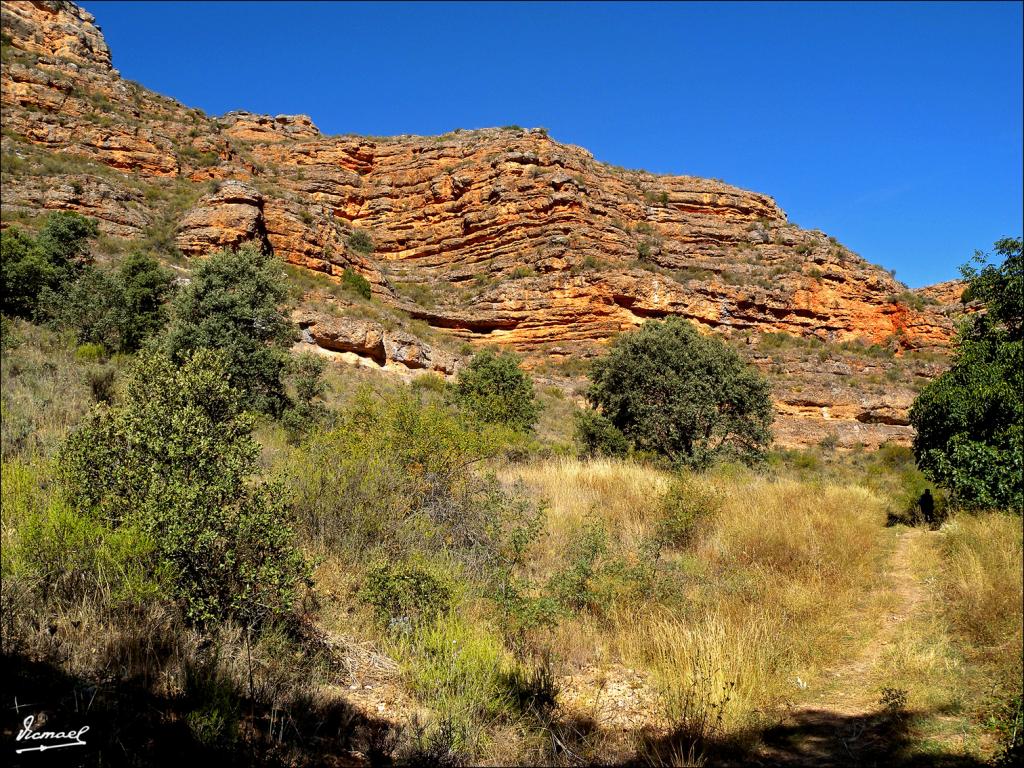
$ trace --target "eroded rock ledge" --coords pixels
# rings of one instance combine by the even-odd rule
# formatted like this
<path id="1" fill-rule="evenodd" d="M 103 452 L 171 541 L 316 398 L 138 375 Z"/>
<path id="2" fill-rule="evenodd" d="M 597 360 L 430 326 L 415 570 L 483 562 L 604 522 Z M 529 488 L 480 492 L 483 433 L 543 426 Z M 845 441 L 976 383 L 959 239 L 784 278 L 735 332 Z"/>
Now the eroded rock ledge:
<path id="1" fill-rule="evenodd" d="M 308 115 L 265 116 L 237 110 L 216 119 L 119 77 L 94 17 L 70 3 L 10 2 L 1 7 L 6 55 L 0 85 L 4 118 L 3 227 L 47 209 L 76 210 L 97 219 L 105 236 L 175 243 L 188 257 L 253 241 L 289 263 L 337 279 L 349 269 L 368 279 L 374 298 L 471 345 L 501 344 L 526 353 L 533 361 L 593 354 L 613 335 L 650 319 L 678 314 L 723 335 L 783 333 L 835 343 L 860 339 L 904 351 L 942 349 L 952 337 L 962 285 L 955 282 L 910 292 L 888 273 L 821 232 L 793 226 L 771 196 L 692 176 L 663 176 L 607 165 L 579 147 L 556 142 L 543 129 L 500 128 L 454 132 L 438 137 L 324 136 Z M 800 427 L 780 431 L 803 441 L 829 433 L 836 421 L 865 430 L 907 432 L 905 396 L 911 381 L 897 379 L 865 405 L 827 391 L 806 406 L 785 387 L 815 387 L 818 371 L 795 369 L 776 384 L 781 419 Z M 342 327 L 325 317 L 307 322 L 306 331 L 322 347 L 394 370 L 450 372 L 454 363 L 415 336 L 371 327 Z M 352 247 L 357 229 L 369 236 L 373 249 Z"/>

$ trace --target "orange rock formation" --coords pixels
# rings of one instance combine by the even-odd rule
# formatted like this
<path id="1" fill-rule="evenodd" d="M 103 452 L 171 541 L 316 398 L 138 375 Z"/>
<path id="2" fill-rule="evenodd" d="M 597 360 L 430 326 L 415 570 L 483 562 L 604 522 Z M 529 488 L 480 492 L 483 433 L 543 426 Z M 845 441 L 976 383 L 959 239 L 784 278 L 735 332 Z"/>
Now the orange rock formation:
<path id="1" fill-rule="evenodd" d="M 4 173 L 3 223 L 47 209 L 77 210 L 96 218 L 108 236 L 172 240 L 189 257 L 254 239 L 290 263 L 334 277 L 351 268 L 370 280 L 375 297 L 473 344 L 506 344 L 533 356 L 588 353 L 612 335 L 654 317 L 677 314 L 724 334 L 782 332 L 836 343 L 858 339 L 906 350 L 943 346 L 950 340 L 954 324 L 943 304 L 955 296 L 955 288 L 922 293 L 929 301 L 909 301 L 904 285 L 823 233 L 793 226 L 772 198 L 706 179 L 631 171 L 600 163 L 585 149 L 556 142 L 542 130 L 494 129 L 455 132 L 443 136 L 376 138 L 322 135 L 308 116 L 262 116 L 236 110 L 216 119 L 120 78 L 93 16 L 70 3 L 21 2 L 2 4 L 5 49 L 2 85 L 4 155 L 33 164 L 31 173 Z M 832 407 L 830 419 L 820 416 L 826 394 L 808 405 L 780 402 L 781 416 L 817 413 L 814 419 L 898 426 L 905 422 L 906 396 L 872 410 L 879 418 L 857 421 L 865 409 Z M 371 254 L 348 245 L 354 230 L 364 230 L 374 242 Z M 323 340 L 353 335 L 335 328 Z M 420 367 L 448 368 L 449 361 Z"/>

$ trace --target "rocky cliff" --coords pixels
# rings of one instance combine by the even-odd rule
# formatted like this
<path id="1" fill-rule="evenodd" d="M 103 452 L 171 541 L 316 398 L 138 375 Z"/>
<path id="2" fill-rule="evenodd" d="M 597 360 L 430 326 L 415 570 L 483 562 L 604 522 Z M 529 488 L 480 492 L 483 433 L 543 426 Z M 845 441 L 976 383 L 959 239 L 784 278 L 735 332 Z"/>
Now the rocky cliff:
<path id="1" fill-rule="evenodd" d="M 740 342 L 758 364 L 776 376 L 782 442 L 803 443 L 835 433 L 842 444 L 907 438 L 906 412 L 914 387 L 934 373 L 934 356 L 950 340 L 956 285 L 913 292 L 824 233 L 795 227 L 772 198 L 712 180 L 622 169 L 600 162 L 584 149 L 554 141 L 543 129 L 497 128 L 434 136 L 324 136 L 308 116 L 263 116 L 237 111 L 215 119 L 120 77 L 93 16 L 68 2 L 3 3 L 3 225 L 32 222 L 41 211 L 67 208 L 96 218 L 106 236 L 101 246 L 113 251 L 139 241 L 171 258 L 198 256 L 214 248 L 255 240 L 289 263 L 336 280 L 348 269 L 368 279 L 375 301 L 392 307 L 466 345 L 501 344 L 520 350 L 535 368 L 591 354 L 609 337 L 653 317 L 678 314 Z M 305 313 L 306 338 L 329 350 L 344 338 L 345 353 L 374 359 L 389 342 L 362 328 L 340 329 L 341 315 L 318 318 Z M 890 378 L 887 393 L 869 395 L 856 378 L 875 375 L 848 361 L 873 345 L 889 349 L 882 375 Z M 446 373 L 455 363 L 438 350 L 434 366 L 429 348 L 410 357 Z M 759 340 L 781 332 L 808 343 L 768 349 Z M 807 364 L 810 343 L 815 361 L 823 354 L 836 365 Z M 365 351 L 351 340 L 372 337 Z"/>

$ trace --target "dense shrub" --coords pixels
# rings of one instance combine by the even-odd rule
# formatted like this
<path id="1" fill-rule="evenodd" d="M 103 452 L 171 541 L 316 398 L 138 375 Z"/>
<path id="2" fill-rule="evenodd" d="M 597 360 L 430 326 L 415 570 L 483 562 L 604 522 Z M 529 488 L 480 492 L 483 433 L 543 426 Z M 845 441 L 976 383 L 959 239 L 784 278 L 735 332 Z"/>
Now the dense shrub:
<path id="1" fill-rule="evenodd" d="M 494 353 L 487 349 L 474 355 L 469 364 L 460 370 L 454 385 L 449 391 L 451 400 L 471 413 L 483 422 L 503 424 L 517 430 L 528 431 L 535 426 L 539 410 L 532 382 L 527 374 L 520 369 L 518 357 L 511 353 Z"/>
<path id="2" fill-rule="evenodd" d="M 322 400 L 326 390 L 326 385 L 322 377 L 326 364 L 325 358 L 312 353 L 302 353 L 291 358 L 289 362 L 290 376 L 295 388 L 295 399 L 282 415 L 282 420 L 291 443 L 297 443 L 311 430 L 325 423 L 329 413 Z"/>
<path id="3" fill-rule="evenodd" d="M 453 612 L 421 625 L 403 639 L 399 656 L 404 659 L 403 669 L 408 685 L 415 694 L 435 711 L 453 719 L 455 748 L 476 752 L 481 744 L 474 743 L 482 724 L 507 717 L 516 711 L 519 697 L 515 662 L 509 656 L 498 637 L 485 626 L 461 618 Z"/>
<path id="4" fill-rule="evenodd" d="M 242 412 L 242 394 L 228 384 L 225 358 L 207 349 L 185 358 L 180 369 L 165 356 L 145 352 L 129 372 L 117 407 L 97 410 L 83 427 L 69 437 L 60 455 L 63 485 L 72 508 L 116 528 L 136 526 L 152 538 L 160 559 L 172 572 L 172 587 L 190 619 L 201 624 L 231 616 L 250 624 L 289 614 L 307 572 L 304 561 L 294 546 L 282 489 L 272 484 L 254 484 L 259 448 L 251 436 L 252 420 Z"/>
<path id="5" fill-rule="evenodd" d="M 681 475 L 675 478 L 669 488 L 663 501 L 663 515 L 659 523 L 657 534 L 660 544 L 681 549 L 691 544 L 699 533 L 702 526 L 715 516 L 722 503 L 713 490 L 705 484 L 701 484 L 688 477 Z"/>
<path id="6" fill-rule="evenodd" d="M 622 456 L 628 453 L 630 447 L 629 442 L 623 434 L 610 421 L 597 411 L 591 410 L 583 410 L 575 412 L 575 434 L 583 455 L 587 457 L 606 456 Z"/>
<path id="7" fill-rule="evenodd" d="M 593 607 L 597 607 L 593 584 L 598 572 L 601 559 L 608 551 L 607 534 L 600 523 L 594 522 L 582 527 L 570 540 L 566 553 L 566 565 L 551 578 L 548 589 L 561 605 L 567 609 L 577 611 Z"/>
<path id="8" fill-rule="evenodd" d="M 372 238 L 369 233 L 363 230 L 356 230 L 348 237 L 348 246 L 359 253 L 366 254 L 373 253 L 374 245 Z"/>
<path id="9" fill-rule="evenodd" d="M 3 314 L 31 318 L 35 315 L 41 296 L 47 291 L 58 291 L 75 277 L 87 255 L 87 241 L 98 234 L 97 223 L 74 212 L 61 212 L 50 213 L 38 235 L 34 238 L 13 227 L 0 232 L 0 279 L 2 290 L 0 310 Z"/>
<path id="10" fill-rule="evenodd" d="M 315 435 L 294 455 L 287 473 L 303 529 L 314 544 L 360 556 L 375 550 L 394 559 L 412 551 L 449 552 L 479 571 L 495 558 L 507 519 L 523 513 L 493 477 L 478 470 L 479 462 L 504 450 L 512 434 L 498 427 L 483 428 L 461 417 L 459 413 L 436 402 L 423 403 L 408 389 L 381 397 L 363 389 L 337 416 L 333 429 Z"/>
<path id="11" fill-rule="evenodd" d="M 155 258 L 134 252 L 115 270 L 89 266 L 62 294 L 51 293 L 46 303 L 46 311 L 54 325 L 72 330 L 78 343 L 100 345 L 112 352 L 132 352 L 138 350 L 146 339 L 158 332 L 166 321 L 164 301 L 170 291 L 171 277 Z"/>
<path id="12" fill-rule="evenodd" d="M 342 285 L 350 290 L 366 299 L 370 299 L 372 294 L 371 286 L 368 280 L 364 277 L 350 268 L 346 268 L 343 272 L 342 277 Z"/>
<path id="13" fill-rule="evenodd" d="M 279 264 L 273 257 L 249 246 L 235 251 L 225 250 L 212 255 L 197 266 L 188 285 L 175 296 L 172 305 L 172 320 L 166 335 L 165 348 L 175 361 L 181 362 L 201 347 L 222 351 L 231 383 L 255 409 L 274 414 L 280 413 L 286 403 L 282 377 L 288 365 L 285 349 L 290 340 L 290 325 L 283 309 L 287 291 Z"/>
<path id="14" fill-rule="evenodd" d="M 359 592 L 359 599 L 373 607 L 379 620 L 394 626 L 408 626 L 418 621 L 432 619 L 450 608 L 453 600 L 453 589 L 450 578 L 440 569 L 421 561 L 414 560 L 402 563 L 380 562 L 371 567 L 366 574 Z"/>
<path id="15" fill-rule="evenodd" d="M 5 525 L 11 534 L 3 539 L 2 578 L 15 580 L 31 589 L 43 603 L 54 609 L 73 607 L 88 601 L 96 601 L 105 606 L 139 605 L 160 595 L 163 574 L 156 561 L 155 547 L 151 538 L 137 526 L 112 527 L 97 517 L 74 509 L 62 499 L 44 491 L 50 479 L 44 466 L 17 459 L 7 459 L 2 465 L 3 511 Z"/>
<path id="16" fill-rule="evenodd" d="M 771 440 L 772 411 L 769 384 L 720 339 L 699 334 L 687 320 L 674 317 L 661 321 L 648 321 L 638 330 L 618 336 L 607 353 L 592 364 L 587 398 L 613 427 L 622 433 L 634 449 L 660 454 L 679 464 L 702 468 L 720 456 L 733 456 L 749 461 L 759 458 Z"/>
<path id="17" fill-rule="evenodd" d="M 916 430 L 914 450 L 919 466 L 929 478 L 947 487 L 955 504 L 970 508 L 1008 508 L 1020 513 L 1024 507 L 1024 311 L 1024 259 L 1021 238 L 997 241 L 994 249 L 1004 260 L 999 266 L 987 264 L 979 270 L 969 265 L 961 269 L 968 283 L 963 300 L 981 302 L 985 310 L 966 317 L 959 330 L 952 367 L 921 391 L 911 410 L 910 419 Z"/>

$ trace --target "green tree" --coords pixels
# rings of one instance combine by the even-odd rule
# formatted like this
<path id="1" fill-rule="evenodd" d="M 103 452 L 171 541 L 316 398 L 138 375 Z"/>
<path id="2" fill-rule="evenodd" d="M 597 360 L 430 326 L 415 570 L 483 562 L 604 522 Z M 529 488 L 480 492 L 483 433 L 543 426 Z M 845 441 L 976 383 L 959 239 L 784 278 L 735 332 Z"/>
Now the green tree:
<path id="1" fill-rule="evenodd" d="M 758 458 L 771 441 L 772 408 L 769 384 L 718 337 L 700 334 L 683 318 L 671 317 L 663 321 L 649 321 L 636 330 L 617 337 L 606 354 L 592 363 L 587 399 L 627 439 L 634 449 L 658 453 L 681 465 L 703 467 L 721 455 L 731 455 L 747 461 Z"/>
<path id="2" fill-rule="evenodd" d="M 258 468 L 259 447 L 252 435 L 252 418 L 244 413 L 241 393 L 227 383 L 227 359 L 220 353 L 204 348 L 183 360 L 180 367 L 163 354 L 144 351 L 127 374 L 122 397 L 114 408 L 98 408 L 85 425 L 69 437 L 60 453 L 61 482 L 70 505 L 113 526 L 137 526 L 152 538 L 162 564 L 169 570 L 174 591 L 190 619 L 203 625 L 228 616 L 251 625 L 288 615 L 309 569 L 295 546 L 283 489 L 276 484 L 251 481 Z"/>
<path id="3" fill-rule="evenodd" d="M 322 400 L 326 390 L 326 384 L 322 378 L 326 365 L 324 358 L 313 353 L 306 352 L 295 356 L 290 360 L 290 373 L 296 392 L 294 402 L 283 412 L 281 420 L 288 434 L 289 443 L 298 443 L 309 431 L 325 422 L 329 413 Z"/>
<path id="4" fill-rule="evenodd" d="M 1021 238 L 1006 238 L 995 243 L 995 251 L 1002 259 L 1001 264 L 989 264 L 983 254 L 975 254 L 975 262 L 984 266 L 965 265 L 961 271 L 968 284 L 963 295 L 964 302 L 979 301 L 983 308 L 960 322 L 952 367 L 921 391 L 911 410 L 910 419 L 915 428 L 914 451 L 919 467 L 929 479 L 950 489 L 951 503 L 968 508 L 1009 508 L 1021 513 L 1024 502 L 1024 352 L 1022 348 L 1024 305 L 1024 263 Z"/>
<path id="5" fill-rule="evenodd" d="M 290 340 L 290 324 L 284 311 L 287 290 L 279 263 L 271 256 L 249 246 L 236 251 L 224 250 L 210 256 L 197 266 L 188 285 L 177 293 L 172 303 L 172 320 L 166 336 L 166 349 L 175 361 L 182 361 L 198 348 L 220 349 L 224 354 L 231 383 L 241 391 L 254 409 L 277 415 L 287 403 L 282 378 L 288 366 L 286 348 Z"/>
<path id="6" fill-rule="evenodd" d="M 629 453 L 630 446 L 629 441 L 609 420 L 595 410 L 585 409 L 575 412 L 575 433 L 583 454 L 588 457 L 603 456 L 623 456 Z"/>
<path id="7" fill-rule="evenodd" d="M 2 285 L 2 313 L 31 319 L 35 316 L 41 297 L 49 291 L 57 292 L 77 275 L 88 253 L 87 241 L 98 233 L 97 223 L 74 212 L 54 212 L 48 216 L 38 236 L 34 238 L 13 227 L 0 233 L 0 281 Z"/>
<path id="8" fill-rule="evenodd" d="M 518 358 L 512 353 L 494 353 L 488 349 L 475 354 L 469 364 L 460 370 L 449 396 L 453 402 L 467 410 L 483 422 L 504 424 L 514 429 L 526 432 L 531 430 L 535 424 L 539 413 L 539 408 L 531 379 L 520 367 Z"/>
<path id="9" fill-rule="evenodd" d="M 374 244 L 371 235 L 367 232 L 363 230 L 354 230 L 347 240 L 349 247 L 358 252 L 364 254 L 371 254 L 374 248 Z"/>
<path id="10" fill-rule="evenodd" d="M 122 262 L 117 273 L 121 303 L 120 351 L 133 351 L 138 349 L 144 341 L 161 330 L 167 319 L 165 303 L 171 291 L 172 277 L 153 256 L 135 252 Z"/>
<path id="11" fill-rule="evenodd" d="M 53 263 L 72 271 L 76 262 L 80 262 L 88 258 L 88 240 L 97 236 L 99 231 L 97 222 L 74 212 L 66 211 L 58 211 L 48 215 L 36 241 Z"/>
<path id="12" fill-rule="evenodd" d="M 171 286 L 171 275 L 151 256 L 133 253 L 115 270 L 89 266 L 61 294 L 51 293 L 45 308 L 54 325 L 72 330 L 79 344 L 89 343 L 102 345 L 111 352 L 132 352 L 138 350 L 145 340 L 160 330 L 166 320 L 164 301 Z"/>

